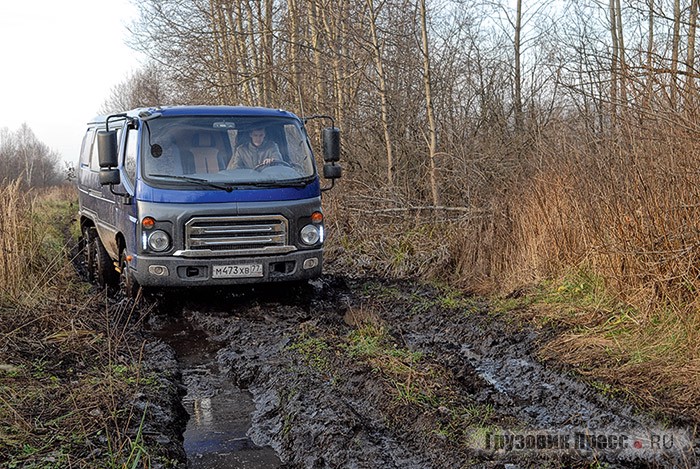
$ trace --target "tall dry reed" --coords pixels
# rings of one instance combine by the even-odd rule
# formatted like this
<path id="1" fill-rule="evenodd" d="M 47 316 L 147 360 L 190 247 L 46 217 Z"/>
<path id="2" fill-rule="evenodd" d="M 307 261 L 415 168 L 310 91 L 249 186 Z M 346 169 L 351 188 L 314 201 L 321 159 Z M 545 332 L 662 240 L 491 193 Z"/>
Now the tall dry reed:
<path id="1" fill-rule="evenodd" d="M 34 262 L 37 251 L 34 224 L 31 222 L 34 202 L 33 197 L 25 192 L 19 179 L 11 184 L 0 187 L 0 250 L 1 254 L 0 259 L 0 304 L 10 301 L 16 301 L 26 289 L 27 282 L 31 280 L 31 267 Z"/>
<path id="2" fill-rule="evenodd" d="M 610 379 L 660 405 L 666 401 L 676 410 L 690 406 L 700 407 L 700 182 L 700 141 L 696 139 L 700 125 L 683 121 L 680 116 L 659 114 L 656 119 L 622 121 L 613 133 L 595 132 L 569 121 L 551 125 L 519 146 L 518 155 L 492 155 L 482 146 L 478 160 L 455 175 L 453 195 L 446 202 L 455 212 L 424 209 L 397 190 L 381 192 L 381 188 L 364 186 L 348 176 L 338 194 L 332 194 L 328 219 L 331 233 L 330 266 L 340 265 L 342 269 L 383 275 L 418 276 L 477 291 L 508 293 L 545 282 L 566 289 L 566 277 L 580 275 L 594 281 L 595 294 L 610 297 L 589 311 L 570 317 L 555 306 L 542 313 L 549 322 L 571 327 L 543 352 L 569 361 L 595 376 Z M 493 168 L 481 163 L 494 160 Z M 578 285 L 580 291 L 592 286 Z"/>
<path id="3" fill-rule="evenodd" d="M 669 126 L 655 131 L 634 127 L 589 145 L 579 137 L 571 137 L 562 131 L 556 140 L 549 140 L 537 149 L 541 164 L 530 179 L 507 201 L 508 229 L 493 246 L 499 260 L 496 268 L 500 276 L 512 283 L 529 278 L 546 278 L 583 264 L 605 278 L 609 287 L 624 299 L 643 309 L 660 303 L 687 304 L 694 302 L 700 285 L 700 147 L 691 133 Z"/>
<path id="4" fill-rule="evenodd" d="M 574 319 L 569 313 L 546 311 L 547 320 L 570 325 L 572 330 L 561 335 L 543 350 L 545 355 L 563 359 L 598 378 L 610 380 L 646 402 L 699 417 L 700 398 L 700 236 L 700 144 L 691 130 L 657 121 L 647 126 L 631 125 L 605 137 L 558 128 L 536 144 L 529 158 L 533 169 L 529 177 L 514 182 L 506 196 L 494 198 L 490 217 L 469 228 L 464 241 L 455 251 L 459 274 L 469 282 L 486 281 L 490 287 L 506 292 L 545 280 L 554 281 L 581 271 L 601 281 L 605 295 L 616 298 L 618 303 L 605 301 L 591 314 L 579 312 Z"/>

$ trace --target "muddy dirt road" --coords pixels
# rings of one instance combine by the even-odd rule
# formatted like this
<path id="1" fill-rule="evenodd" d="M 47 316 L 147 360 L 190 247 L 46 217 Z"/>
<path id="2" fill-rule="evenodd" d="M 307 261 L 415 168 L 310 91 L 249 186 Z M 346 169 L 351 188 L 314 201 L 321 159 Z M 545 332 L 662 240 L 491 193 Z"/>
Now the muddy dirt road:
<path id="1" fill-rule="evenodd" d="M 569 467 L 697 467 L 699 447 L 690 422 L 660 422 L 600 392 L 554 364 L 542 364 L 534 357 L 540 338 L 536 332 L 490 314 L 487 303 L 412 283 L 326 276 L 305 288 L 276 285 L 236 291 L 212 291 L 155 297 L 147 325 L 151 333 L 174 350 L 179 366 L 183 406 L 190 418 L 172 421 L 181 430 L 190 467 L 353 467 L 358 468 Z"/>

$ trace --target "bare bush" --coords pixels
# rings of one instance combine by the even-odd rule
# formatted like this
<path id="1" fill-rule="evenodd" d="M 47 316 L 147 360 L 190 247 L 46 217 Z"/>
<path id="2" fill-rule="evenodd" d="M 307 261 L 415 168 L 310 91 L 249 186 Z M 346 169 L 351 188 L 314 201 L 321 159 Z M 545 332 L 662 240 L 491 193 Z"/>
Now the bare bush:
<path id="1" fill-rule="evenodd" d="M 63 179 L 59 165 L 59 155 L 38 139 L 27 124 L 23 124 L 18 130 L 13 132 L 5 128 L 0 130 L 0 184 L 6 184 L 16 180 L 21 180 L 26 187 L 46 187 L 61 183 Z"/>

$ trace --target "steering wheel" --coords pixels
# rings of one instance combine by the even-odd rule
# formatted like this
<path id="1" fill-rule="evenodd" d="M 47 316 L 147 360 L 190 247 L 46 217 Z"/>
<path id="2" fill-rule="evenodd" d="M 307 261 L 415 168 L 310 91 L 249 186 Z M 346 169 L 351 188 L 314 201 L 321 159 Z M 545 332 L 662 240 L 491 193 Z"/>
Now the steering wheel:
<path id="1" fill-rule="evenodd" d="M 257 165 L 254 169 L 256 170 L 260 170 L 264 169 L 268 167 L 277 166 L 284 166 L 292 168 L 291 164 L 283 160 L 278 160 L 276 159 L 269 162 L 264 162 Z"/>

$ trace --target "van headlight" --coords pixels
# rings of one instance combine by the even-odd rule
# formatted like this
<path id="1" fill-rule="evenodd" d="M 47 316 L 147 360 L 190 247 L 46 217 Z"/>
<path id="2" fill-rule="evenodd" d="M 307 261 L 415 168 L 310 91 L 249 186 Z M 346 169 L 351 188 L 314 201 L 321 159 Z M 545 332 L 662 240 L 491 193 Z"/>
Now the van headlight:
<path id="1" fill-rule="evenodd" d="M 170 247 L 170 237 L 165 231 L 161 230 L 155 230 L 148 235 L 148 247 L 152 250 L 156 252 L 162 252 L 168 250 Z"/>
<path id="2" fill-rule="evenodd" d="M 309 224 L 303 227 L 300 233 L 302 242 L 307 245 L 312 245 L 316 244 L 321 241 L 322 233 L 322 226 Z"/>

